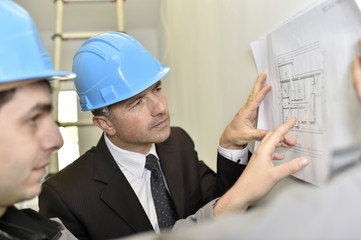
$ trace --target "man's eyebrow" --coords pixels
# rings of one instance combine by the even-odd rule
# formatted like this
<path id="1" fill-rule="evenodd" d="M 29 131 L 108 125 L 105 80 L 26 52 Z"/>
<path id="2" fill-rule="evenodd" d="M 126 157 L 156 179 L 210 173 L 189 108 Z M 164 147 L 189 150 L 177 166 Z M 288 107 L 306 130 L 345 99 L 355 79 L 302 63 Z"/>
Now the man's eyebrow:
<path id="1" fill-rule="evenodd" d="M 128 99 L 129 100 L 125 100 L 127 101 L 126 104 L 128 106 L 135 102 L 141 98 L 145 95 L 147 94 L 143 92 L 144 93 L 139 93 L 138 95 L 134 96 L 133 97 Z M 154 89 L 160 86 L 161 85 L 161 81 L 159 81 L 155 83 L 152 87 L 152 89 Z"/>
<path id="2" fill-rule="evenodd" d="M 53 107 L 52 103 L 38 103 L 40 104 L 36 104 L 34 107 L 34 109 L 37 109 L 45 111 L 52 111 Z"/>
<path id="3" fill-rule="evenodd" d="M 27 111 L 25 115 L 28 115 L 32 113 L 33 112 L 51 112 L 53 108 L 53 105 L 50 103 L 38 103 L 36 104 Z"/>
<path id="4" fill-rule="evenodd" d="M 144 93 L 140 93 L 140 94 L 133 97 L 127 100 L 126 101 L 126 105 L 129 106 L 133 103 L 137 101 L 145 95 Z"/>

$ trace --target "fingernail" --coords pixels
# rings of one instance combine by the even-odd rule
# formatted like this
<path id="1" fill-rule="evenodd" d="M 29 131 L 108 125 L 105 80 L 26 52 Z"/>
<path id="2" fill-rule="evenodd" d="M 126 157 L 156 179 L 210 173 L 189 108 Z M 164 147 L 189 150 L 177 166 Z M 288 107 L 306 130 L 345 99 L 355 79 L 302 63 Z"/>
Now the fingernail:
<path id="1" fill-rule="evenodd" d="M 308 160 L 305 158 L 303 158 L 298 161 L 299 166 L 303 167 L 307 165 L 308 165 Z"/>

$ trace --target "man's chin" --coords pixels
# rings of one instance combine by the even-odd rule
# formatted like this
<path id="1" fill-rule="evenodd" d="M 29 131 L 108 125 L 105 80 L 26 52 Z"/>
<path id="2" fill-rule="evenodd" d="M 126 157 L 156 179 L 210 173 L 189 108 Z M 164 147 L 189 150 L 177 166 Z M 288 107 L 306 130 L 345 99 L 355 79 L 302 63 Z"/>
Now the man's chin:
<path id="1" fill-rule="evenodd" d="M 27 189 L 22 198 L 22 199 L 19 200 L 21 201 L 30 200 L 34 198 L 39 195 L 41 191 L 41 186 L 39 182 L 39 185 L 35 185 L 28 189 Z"/>
<path id="2" fill-rule="evenodd" d="M 165 141 L 169 138 L 170 134 L 170 127 L 169 127 L 162 129 L 161 134 L 160 132 L 157 138 L 154 142 L 157 143 L 161 143 Z"/>

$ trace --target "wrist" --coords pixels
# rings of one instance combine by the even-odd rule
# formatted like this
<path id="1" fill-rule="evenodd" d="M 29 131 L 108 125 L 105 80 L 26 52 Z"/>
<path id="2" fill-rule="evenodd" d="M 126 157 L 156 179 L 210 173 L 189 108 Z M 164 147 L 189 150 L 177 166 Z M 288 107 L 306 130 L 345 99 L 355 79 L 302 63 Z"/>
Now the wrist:
<path id="1" fill-rule="evenodd" d="M 220 146 L 225 149 L 234 150 L 241 150 L 243 149 L 247 146 L 248 142 L 242 139 L 232 138 L 231 135 L 224 133 L 221 137 L 219 141 L 219 146 Z"/>
<path id="2" fill-rule="evenodd" d="M 236 145 L 235 143 L 231 141 L 227 141 L 221 138 L 219 142 L 219 146 L 225 149 L 232 150 L 242 150 L 246 147 L 248 143 L 246 141 L 245 143 L 240 145 Z"/>
<path id="3" fill-rule="evenodd" d="M 250 204 L 246 203 L 248 202 L 240 197 L 241 194 L 232 189 L 232 188 L 228 191 L 220 198 L 218 200 L 215 204 L 214 209 L 214 216 L 217 217 L 236 211 L 238 211 L 245 212 L 250 205 Z"/>

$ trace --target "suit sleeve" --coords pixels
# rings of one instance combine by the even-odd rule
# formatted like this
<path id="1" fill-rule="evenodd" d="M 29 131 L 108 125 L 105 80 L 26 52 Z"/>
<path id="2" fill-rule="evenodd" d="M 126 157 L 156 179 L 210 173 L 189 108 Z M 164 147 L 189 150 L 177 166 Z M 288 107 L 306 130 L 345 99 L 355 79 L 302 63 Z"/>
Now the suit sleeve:
<path id="1" fill-rule="evenodd" d="M 86 233 L 85 229 L 80 229 L 81 224 L 78 221 L 73 215 L 64 203 L 60 196 L 57 193 L 53 187 L 45 182 L 42 185 L 42 191 L 39 197 L 39 213 L 49 218 L 60 218 L 63 223 L 67 229 L 79 239 L 87 239 L 89 238 Z"/>
<path id="2" fill-rule="evenodd" d="M 199 161 L 198 166 L 198 170 L 200 178 L 203 199 L 203 203 L 205 204 L 216 198 L 221 197 L 228 189 L 232 187 L 235 182 L 245 169 L 246 165 L 242 165 L 234 162 L 218 154 L 217 163 L 217 173 L 216 173 L 206 165 L 203 161 Z"/>
<path id="3" fill-rule="evenodd" d="M 219 196 L 223 195 L 230 187 L 232 187 L 239 177 L 243 172 L 246 167 L 246 165 L 240 164 L 237 163 L 224 157 L 218 153 L 217 160 L 217 178 L 216 195 Z M 249 159 L 251 155 L 249 151 Z"/>

